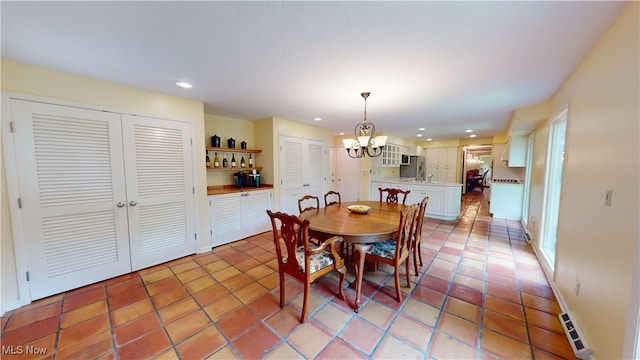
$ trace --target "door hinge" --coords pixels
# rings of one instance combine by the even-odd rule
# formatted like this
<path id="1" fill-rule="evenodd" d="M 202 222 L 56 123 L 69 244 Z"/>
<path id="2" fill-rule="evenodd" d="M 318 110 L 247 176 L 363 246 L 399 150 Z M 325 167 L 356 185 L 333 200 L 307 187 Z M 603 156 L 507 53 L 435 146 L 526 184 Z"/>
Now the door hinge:
<path id="1" fill-rule="evenodd" d="M 15 130 L 14 126 L 14 122 L 12 121 L 10 121 L 9 124 L 10 128 L 10 132 L 13 133 Z"/>
<path id="2" fill-rule="evenodd" d="M 190 144 L 193 145 L 193 140 L 194 139 L 190 138 Z"/>
<path id="3" fill-rule="evenodd" d="M 22 205 L 21 198 L 18 198 L 18 207 L 21 208 L 22 208 Z"/>
<path id="4" fill-rule="evenodd" d="M 27 270 L 26 275 L 26 280 L 29 281 L 30 281 L 29 273 Z"/>
<path id="5" fill-rule="evenodd" d="M 192 187 L 192 193 L 195 194 L 195 187 Z"/>
<path id="6" fill-rule="evenodd" d="M 197 240 L 197 233 L 194 233 L 194 239 Z"/>

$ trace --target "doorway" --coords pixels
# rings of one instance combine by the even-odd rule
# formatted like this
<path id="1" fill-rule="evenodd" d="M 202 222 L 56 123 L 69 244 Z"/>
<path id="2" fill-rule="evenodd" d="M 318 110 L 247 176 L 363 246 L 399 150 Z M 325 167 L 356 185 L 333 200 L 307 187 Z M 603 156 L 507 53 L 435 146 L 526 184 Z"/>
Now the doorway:
<path id="1" fill-rule="evenodd" d="M 462 180 L 465 185 L 463 188 L 463 193 L 472 192 L 481 192 L 483 193 L 491 176 L 492 170 L 492 159 L 491 155 L 493 146 L 490 144 L 484 144 L 482 145 L 471 145 L 463 148 L 462 165 Z"/>
<path id="2" fill-rule="evenodd" d="M 354 159 L 349 157 L 347 152 L 343 146 L 338 146 L 336 149 L 336 187 L 336 191 L 340 192 L 341 196 L 341 201 L 347 202 L 350 201 L 359 201 L 360 183 L 360 159 Z"/>

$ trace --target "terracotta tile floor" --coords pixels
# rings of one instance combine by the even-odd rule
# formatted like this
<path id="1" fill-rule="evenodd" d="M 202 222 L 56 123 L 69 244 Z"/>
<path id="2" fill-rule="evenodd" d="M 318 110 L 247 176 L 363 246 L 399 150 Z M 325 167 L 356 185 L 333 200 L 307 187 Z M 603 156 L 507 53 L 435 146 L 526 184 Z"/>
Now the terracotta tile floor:
<path id="1" fill-rule="evenodd" d="M 320 359 L 393 358 L 445 359 L 494 358 L 528 359 L 537 358 L 573 358 L 571 348 L 562 331 L 557 315 L 560 309 L 532 249 L 524 240 L 524 233 L 519 223 L 490 218 L 486 202 L 479 193 L 463 196 L 463 215 L 457 222 L 428 220 L 424 224 L 422 247 L 424 265 L 419 276 L 412 276 L 412 288 L 403 288 L 404 302 L 395 301 L 392 269 L 381 265 L 378 271 L 366 273 L 363 288 L 364 305 L 358 314 L 352 310 L 355 292 L 346 288 L 347 302 L 335 298 L 338 277 L 334 275 L 324 277 L 312 287 L 307 321 L 303 325 L 298 322 L 302 301 L 302 286 L 290 278 L 286 284 L 286 306 L 280 310 L 278 303 L 278 276 L 271 233 L 262 234 L 214 249 L 210 252 L 187 257 L 37 301 L 27 306 L 6 313 L 1 319 L 3 359 L 28 358 L 85 359 L 89 358 L 120 359 L 172 358 L 187 359 L 213 358 L 270 359 L 316 358 Z M 354 280 L 351 270 L 347 280 Z"/>

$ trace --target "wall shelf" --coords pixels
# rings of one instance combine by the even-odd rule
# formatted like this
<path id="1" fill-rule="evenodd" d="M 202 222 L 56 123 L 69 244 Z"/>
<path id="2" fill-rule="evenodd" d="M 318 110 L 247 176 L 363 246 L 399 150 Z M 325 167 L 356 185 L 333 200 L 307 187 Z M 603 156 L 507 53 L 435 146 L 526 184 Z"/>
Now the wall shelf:
<path id="1" fill-rule="evenodd" d="M 249 149 L 229 148 L 228 148 L 206 147 L 207 152 L 208 151 L 215 151 L 225 153 L 259 153 L 263 150 L 255 149 Z"/>
<path id="2" fill-rule="evenodd" d="M 239 171 L 243 171 L 252 172 L 250 171 L 254 169 L 261 172 L 262 168 L 263 167 L 243 167 L 245 168 L 239 167 L 232 168 L 230 167 L 225 168 L 221 167 L 217 168 L 213 167 L 209 167 L 211 168 L 207 168 L 207 171 L 213 171 L 226 172 L 231 171 L 235 172 Z"/>

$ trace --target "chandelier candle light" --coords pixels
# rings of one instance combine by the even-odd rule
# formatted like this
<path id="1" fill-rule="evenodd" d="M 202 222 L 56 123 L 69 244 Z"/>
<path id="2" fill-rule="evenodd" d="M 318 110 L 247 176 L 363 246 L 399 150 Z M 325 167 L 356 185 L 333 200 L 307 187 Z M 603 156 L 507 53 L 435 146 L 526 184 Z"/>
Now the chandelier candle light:
<path id="1" fill-rule="evenodd" d="M 361 158 L 367 155 L 370 157 L 376 157 L 381 155 L 388 136 L 374 136 L 375 132 L 375 128 L 374 124 L 367 121 L 366 112 L 366 101 L 370 94 L 370 92 L 364 92 L 360 94 L 365 99 L 364 110 L 364 117 L 363 121 L 355 126 L 354 132 L 355 138 L 353 139 L 343 139 L 344 146 L 351 158 Z"/>

